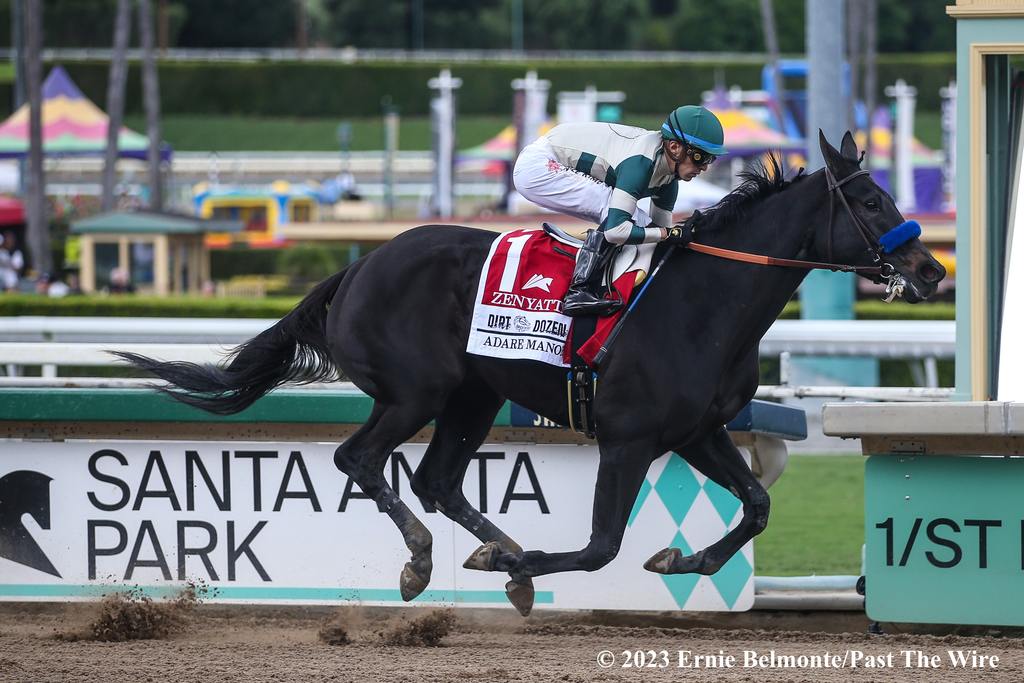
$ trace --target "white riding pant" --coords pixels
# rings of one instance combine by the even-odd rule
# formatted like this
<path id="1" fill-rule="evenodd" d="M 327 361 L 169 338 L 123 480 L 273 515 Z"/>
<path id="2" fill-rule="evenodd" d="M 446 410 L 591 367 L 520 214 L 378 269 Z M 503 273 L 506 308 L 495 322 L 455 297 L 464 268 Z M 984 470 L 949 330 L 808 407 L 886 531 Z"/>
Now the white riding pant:
<path id="1" fill-rule="evenodd" d="M 545 138 L 540 138 L 524 148 L 517 159 L 513 171 L 513 182 L 517 190 L 524 198 L 542 207 L 599 225 L 606 217 L 613 188 L 589 176 L 566 167 L 557 161 L 549 143 Z M 649 215 L 638 207 L 633 215 L 633 220 L 638 226 L 645 227 L 651 222 Z"/>

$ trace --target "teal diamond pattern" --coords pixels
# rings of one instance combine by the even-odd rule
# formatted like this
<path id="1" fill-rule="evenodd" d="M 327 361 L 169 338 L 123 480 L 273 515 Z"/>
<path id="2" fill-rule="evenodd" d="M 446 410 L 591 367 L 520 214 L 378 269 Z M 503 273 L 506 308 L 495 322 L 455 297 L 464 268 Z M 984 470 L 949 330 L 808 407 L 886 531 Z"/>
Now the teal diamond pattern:
<path id="1" fill-rule="evenodd" d="M 726 525 L 730 524 L 737 511 L 741 507 L 741 502 L 728 490 L 708 479 L 705 483 L 704 488 L 705 493 Z"/>
<path id="2" fill-rule="evenodd" d="M 638 494 L 634 505 L 628 519 L 627 525 L 628 527 L 632 525 L 643 506 L 652 488 L 652 487 L 648 480 L 645 478 Z"/>
<path id="3" fill-rule="evenodd" d="M 700 574 L 673 574 L 671 575 L 660 575 L 660 577 L 675 600 L 681 610 L 692 593 L 700 578 Z M 677 532 L 671 543 L 671 547 L 679 548 L 684 556 L 692 554 L 692 550 L 681 533 Z"/>
<path id="4" fill-rule="evenodd" d="M 702 489 L 725 526 L 730 525 L 742 503 L 729 491 L 709 480 L 702 484 L 688 464 L 681 457 L 671 457 L 653 485 L 645 477 L 629 516 L 627 524 L 632 526 L 644 506 L 653 495 L 660 500 L 677 526 L 677 530 L 669 546 L 680 549 L 684 556 L 693 554 L 694 550 L 682 532 L 683 523 Z M 753 574 L 753 568 L 743 551 L 739 551 L 716 573 L 708 578 L 729 609 L 733 609 Z M 659 576 L 680 609 L 684 608 L 702 578 L 700 574 L 676 574 Z"/>
<path id="5" fill-rule="evenodd" d="M 738 551 L 718 572 L 709 577 L 721 596 L 731 610 L 734 606 L 743 589 L 753 572 L 752 567 L 742 551 Z"/>
<path id="6" fill-rule="evenodd" d="M 661 500 L 678 526 L 682 523 L 701 489 L 700 484 L 687 463 L 681 457 L 671 457 L 654 487 Z"/>

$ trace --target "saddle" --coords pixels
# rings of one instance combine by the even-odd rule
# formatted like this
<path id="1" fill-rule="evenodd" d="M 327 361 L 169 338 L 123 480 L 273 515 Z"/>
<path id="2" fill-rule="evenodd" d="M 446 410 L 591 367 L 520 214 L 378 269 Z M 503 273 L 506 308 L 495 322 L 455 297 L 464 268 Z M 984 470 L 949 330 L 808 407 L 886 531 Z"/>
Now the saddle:
<path id="1" fill-rule="evenodd" d="M 591 351 L 589 361 L 581 355 L 581 350 L 588 341 L 593 339 L 599 323 L 598 317 L 583 316 L 573 319 L 566 345 L 566 349 L 570 366 L 567 376 L 567 395 L 570 429 L 591 438 L 596 438 L 596 425 L 593 414 L 593 402 L 597 391 L 598 374 Z M 615 282 L 623 275 L 631 271 L 637 271 L 635 284 L 641 283 L 649 270 L 656 243 L 637 245 L 624 245 L 615 249 L 610 256 L 610 263 L 605 266 L 604 283 L 606 287 Z M 578 249 L 583 246 L 583 241 L 546 222 L 542 225 L 544 232 L 556 241 Z M 619 316 L 615 316 L 610 320 L 616 320 Z"/>
<path id="2" fill-rule="evenodd" d="M 497 236 L 483 265 L 471 316 L 466 351 L 472 354 L 504 359 L 537 361 L 567 370 L 567 392 L 572 429 L 591 435 L 595 432 L 591 408 L 597 377 L 596 372 L 627 309 L 623 308 L 615 315 L 598 319 L 571 318 L 562 314 L 562 300 L 570 283 L 573 262 L 581 244 L 579 240 L 546 223 L 543 231 L 518 229 Z M 615 288 L 623 299 L 636 301 L 636 283 L 644 279 L 644 287 L 652 280 L 647 275 L 655 245 L 628 246 L 617 251 L 606 265 Z"/>
<path id="3" fill-rule="evenodd" d="M 637 245 L 623 245 L 616 249 L 611 259 L 611 265 L 606 274 L 606 283 L 615 281 L 627 272 L 637 272 L 636 285 L 641 282 L 649 271 L 657 243 L 649 243 Z M 577 249 L 584 245 L 582 240 L 545 221 L 542 225 L 545 233 L 557 241 Z"/>

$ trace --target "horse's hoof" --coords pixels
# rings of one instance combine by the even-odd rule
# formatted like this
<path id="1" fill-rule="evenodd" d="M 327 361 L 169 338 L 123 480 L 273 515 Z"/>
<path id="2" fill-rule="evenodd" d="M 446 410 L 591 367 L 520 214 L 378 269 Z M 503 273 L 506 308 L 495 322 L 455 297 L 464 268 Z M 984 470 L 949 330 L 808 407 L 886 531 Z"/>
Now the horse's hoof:
<path id="1" fill-rule="evenodd" d="M 482 545 L 474 551 L 463 564 L 463 568 L 484 571 L 493 571 L 495 568 L 495 563 L 500 552 L 498 542 L 492 541 Z"/>
<path id="2" fill-rule="evenodd" d="M 528 616 L 532 609 L 535 597 L 535 592 L 531 578 L 526 578 L 520 582 L 513 580 L 506 583 L 506 594 L 510 602 L 524 618 Z"/>
<path id="3" fill-rule="evenodd" d="M 417 571 L 413 562 L 407 562 L 402 571 L 400 577 L 400 591 L 402 599 L 407 602 L 411 601 L 422 593 L 428 585 L 430 578 L 430 565 L 426 567 L 425 578 L 423 573 Z"/>
<path id="4" fill-rule="evenodd" d="M 644 569 L 655 573 L 666 574 L 678 573 L 673 568 L 681 557 L 681 551 L 677 548 L 670 547 L 659 551 L 644 563 Z"/>

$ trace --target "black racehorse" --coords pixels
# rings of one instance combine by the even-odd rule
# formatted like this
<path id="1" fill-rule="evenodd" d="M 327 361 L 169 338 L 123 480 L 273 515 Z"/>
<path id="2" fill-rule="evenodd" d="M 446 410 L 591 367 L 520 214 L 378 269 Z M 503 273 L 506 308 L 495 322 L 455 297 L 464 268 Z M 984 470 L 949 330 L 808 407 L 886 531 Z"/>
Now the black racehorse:
<path id="1" fill-rule="evenodd" d="M 753 265 L 675 248 L 600 366 L 601 382 L 594 406 L 600 455 L 590 541 L 580 550 L 556 553 L 525 550 L 472 507 L 460 490 L 467 467 L 506 398 L 561 424 L 568 424 L 564 369 L 532 361 L 502 360 L 466 354 L 472 306 L 483 264 L 495 233 L 459 226 L 424 226 L 404 233 L 315 287 L 295 309 L 273 326 L 236 348 L 224 366 L 157 361 L 125 352 L 120 356 L 168 381 L 174 397 L 216 414 L 239 412 L 278 385 L 331 379 L 339 370 L 375 401 L 367 422 L 336 450 L 334 461 L 397 524 L 412 555 L 399 579 L 403 598 L 411 600 L 427 586 L 431 572 L 431 534 L 386 482 L 382 472 L 389 453 L 434 419 L 435 433 L 412 479 L 412 490 L 476 536 L 484 544 L 467 559 L 465 567 L 509 573 L 508 598 L 525 615 L 533 605 L 532 577 L 557 572 L 600 569 L 616 556 L 634 502 L 652 460 L 671 450 L 743 501 L 742 521 L 715 544 L 686 557 L 676 548 L 661 549 L 643 565 L 653 572 L 712 574 L 768 523 L 769 499 L 723 428 L 753 397 L 758 383 L 758 343 L 805 277 L 806 269 Z M 708 212 L 696 233 L 701 243 L 773 256 L 877 267 L 904 278 L 904 298 L 915 303 L 931 295 L 946 272 L 916 237 L 884 255 L 877 238 L 905 221 L 891 198 L 860 169 L 857 146 L 848 132 L 838 152 L 820 135 L 826 169 L 786 181 L 777 160 L 746 174 L 744 183 Z"/>

